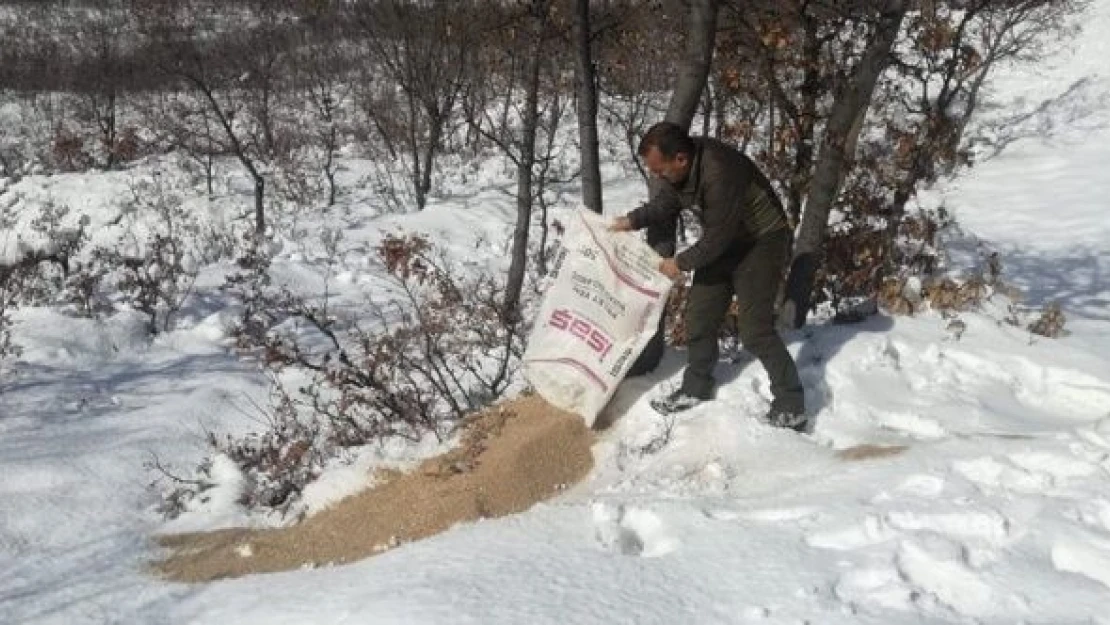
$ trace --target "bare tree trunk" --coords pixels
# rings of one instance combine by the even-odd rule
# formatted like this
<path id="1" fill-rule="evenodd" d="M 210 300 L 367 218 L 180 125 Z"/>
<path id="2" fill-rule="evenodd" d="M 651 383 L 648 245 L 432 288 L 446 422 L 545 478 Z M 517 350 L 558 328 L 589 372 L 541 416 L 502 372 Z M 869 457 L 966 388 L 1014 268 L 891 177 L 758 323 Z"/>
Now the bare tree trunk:
<path id="1" fill-rule="evenodd" d="M 689 130 L 706 85 L 711 65 L 716 34 L 719 0 L 692 0 L 690 6 L 688 36 L 686 49 L 678 79 L 664 120 Z M 660 320 L 656 333 L 631 367 L 629 375 L 637 375 L 652 371 L 657 367 L 663 356 L 665 319 L 665 314 Z M 671 221 L 650 226 L 646 230 L 646 241 L 656 252 L 665 257 L 672 257 L 676 252 L 677 218 Z M 649 196 L 653 197 L 659 192 L 658 181 L 648 180 Z"/>
<path id="2" fill-rule="evenodd" d="M 702 127 L 701 132 L 702 136 L 709 136 L 711 131 L 711 123 L 713 120 L 715 96 L 712 90 L 712 86 L 707 79 L 706 87 L 703 91 L 702 104 Z"/>
<path id="3" fill-rule="evenodd" d="M 515 320 L 519 318 L 519 305 L 527 268 L 529 235 L 533 202 L 533 170 L 535 163 L 536 138 L 539 121 L 539 109 L 538 105 L 541 69 L 542 39 L 547 17 L 547 0 L 534 0 L 533 8 L 535 24 L 533 28 L 531 45 L 533 46 L 526 61 L 525 104 L 522 114 L 522 122 L 519 159 L 517 163 L 517 214 L 503 312 L 506 319 Z"/>
<path id="4" fill-rule="evenodd" d="M 265 153 L 272 155 L 276 150 L 277 141 L 273 121 L 274 98 L 271 74 L 276 59 L 271 58 L 265 67 L 262 83 L 258 90 L 258 95 L 260 99 L 257 103 L 255 114 L 259 122 Z"/>
<path id="5" fill-rule="evenodd" d="M 549 269 L 547 262 L 547 250 L 549 235 L 549 227 L 548 223 L 549 207 L 545 197 L 546 187 L 555 149 L 557 132 L 563 111 L 560 94 L 557 89 L 552 95 L 553 100 L 550 107 L 546 130 L 546 142 L 542 155 L 537 158 L 540 164 L 539 174 L 536 180 L 535 196 L 540 212 L 540 237 L 536 259 L 537 270 L 540 276 L 547 276 Z"/>
<path id="6" fill-rule="evenodd" d="M 722 139 L 726 123 L 726 98 L 724 91 L 718 83 L 713 91 L 713 114 L 715 118 L 715 122 L 714 137 L 719 140 Z"/>
<path id="7" fill-rule="evenodd" d="M 405 133 L 408 145 L 408 150 L 412 160 L 411 184 L 412 184 L 418 211 L 423 210 L 426 202 L 425 190 L 422 184 L 423 177 L 422 168 L 423 159 L 422 158 L 421 145 L 418 135 L 418 107 L 413 94 L 406 94 L 406 105 L 408 109 L 408 117 L 409 123 Z"/>
<path id="8" fill-rule="evenodd" d="M 337 140 L 335 128 L 331 128 L 328 132 L 328 137 L 326 150 L 327 154 L 324 167 L 324 171 L 328 184 L 328 193 L 327 206 L 331 207 L 335 205 L 337 196 L 337 190 L 335 158 Z"/>
<path id="9" fill-rule="evenodd" d="M 819 66 L 821 50 L 817 32 L 816 20 L 806 18 L 803 48 L 803 55 L 805 66 L 801 90 L 801 103 L 798 122 L 798 136 L 793 170 L 786 194 L 788 216 L 795 220 L 801 215 L 803 197 L 809 185 L 814 153 L 813 138 L 817 113 L 817 101 L 822 89 L 820 83 Z"/>
<path id="10" fill-rule="evenodd" d="M 255 217 L 255 236 L 262 237 L 265 233 L 265 228 L 266 224 L 265 215 L 264 202 L 265 180 L 252 166 L 250 169 L 255 182 L 254 191 Z"/>
<path id="11" fill-rule="evenodd" d="M 429 113 L 430 125 L 429 133 L 430 135 L 424 147 L 423 162 L 423 168 L 417 183 L 419 189 L 418 196 L 420 200 L 419 209 L 422 210 L 426 206 L 428 195 L 431 191 L 434 162 L 441 143 L 444 126 L 444 122 L 437 112 Z"/>
<path id="12" fill-rule="evenodd" d="M 978 73 L 967 90 L 967 101 L 963 111 L 956 121 L 956 128 L 954 132 L 954 139 L 958 144 L 962 141 L 968 125 L 977 108 L 979 96 L 986 79 L 997 59 L 996 52 L 997 42 L 992 42 L 988 53 L 983 61 Z M 952 165 L 946 168 L 945 173 L 951 174 L 954 164 L 954 160 Z"/>
<path id="13" fill-rule="evenodd" d="M 2 150 L 0 150 L 0 176 L 11 177 L 15 183 L 19 181 L 19 177 L 14 168 L 5 156 Z"/>
<path id="14" fill-rule="evenodd" d="M 338 167 L 336 160 L 339 140 L 339 134 L 336 117 L 336 99 L 334 83 L 322 79 L 319 84 L 310 86 L 307 90 L 307 98 L 312 104 L 319 118 L 318 123 L 324 124 L 324 129 L 318 136 L 325 153 L 324 163 L 322 169 L 328 185 L 327 196 L 327 208 L 335 205 L 338 193 L 336 176 Z"/>
<path id="15" fill-rule="evenodd" d="M 775 147 L 775 135 L 776 113 L 777 112 L 776 103 L 772 93 L 767 98 L 767 131 L 766 148 L 769 154 L 773 154 L 776 152 Z"/>
<path id="16" fill-rule="evenodd" d="M 117 157 L 117 94 L 114 86 L 110 86 L 105 96 L 104 110 L 98 113 L 102 143 L 106 151 L 105 169 L 111 169 L 116 165 Z M 93 106 L 94 111 L 98 111 L 95 102 Z"/>
<path id="17" fill-rule="evenodd" d="M 860 116 L 866 112 L 879 77 L 890 62 L 890 52 L 906 12 L 905 6 L 897 6 L 879 17 L 875 32 L 847 84 L 837 91 L 832 105 L 807 198 L 786 288 L 786 299 L 782 310 L 783 322 L 796 328 L 803 326 L 812 303 L 812 291 L 820 261 L 820 254 L 824 241 L 830 212 L 838 195 L 852 155 L 848 151 L 854 144 L 852 131 Z"/>
<path id="18" fill-rule="evenodd" d="M 689 129 L 699 104 L 710 69 L 716 32 L 717 17 L 719 8 L 719 0 L 691 0 L 690 9 L 687 45 L 676 85 L 665 118 L 668 121 Z"/>
<path id="19" fill-rule="evenodd" d="M 217 101 L 210 86 L 201 79 L 190 75 L 185 76 L 198 88 L 205 97 L 211 111 L 215 116 L 223 129 L 224 133 L 230 144 L 233 153 L 250 175 L 254 183 L 255 235 L 259 237 L 264 236 L 266 223 L 264 203 L 265 179 L 248 153 L 246 148 L 236 132 L 229 117 Z"/>
<path id="20" fill-rule="evenodd" d="M 209 201 L 214 200 L 215 150 L 211 116 L 202 113 L 201 117 L 203 124 L 203 146 L 191 141 L 178 141 L 186 145 L 186 150 L 193 158 L 199 162 L 204 172 L 207 195 Z"/>
<path id="21" fill-rule="evenodd" d="M 583 202 L 590 211 L 602 213 L 602 192 L 600 171 L 599 142 L 597 123 L 598 99 L 596 68 L 593 61 L 592 46 L 592 36 L 589 0 L 576 0 L 577 20 L 577 111 L 580 147 L 580 154 Z"/>

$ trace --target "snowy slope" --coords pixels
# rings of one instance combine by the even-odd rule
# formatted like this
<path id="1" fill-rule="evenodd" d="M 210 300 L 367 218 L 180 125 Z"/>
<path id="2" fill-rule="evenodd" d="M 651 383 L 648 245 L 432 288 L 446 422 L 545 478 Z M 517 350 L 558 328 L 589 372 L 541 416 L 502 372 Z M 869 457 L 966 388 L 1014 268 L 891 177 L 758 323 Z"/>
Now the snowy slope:
<path id="1" fill-rule="evenodd" d="M 993 120 L 1015 119 L 999 149 L 986 146 L 975 169 L 921 198 L 950 207 L 968 234 L 1003 252 L 1004 277 L 1026 288 L 1032 305 L 1059 298 L 1069 316 L 1070 336 L 1053 342 L 1000 322 L 1003 302 L 962 317 L 968 328 L 958 340 L 939 316 L 876 318 L 855 327 L 814 327 L 789 337 L 818 420 L 812 438 L 768 429 L 749 418 L 767 407 L 767 378 L 756 364 L 722 365 L 720 398 L 667 425 L 647 407 L 647 399 L 676 385 L 684 354 L 672 352 L 654 377 L 625 382 L 608 410 L 614 425 L 598 437 L 593 475 L 565 495 L 516 517 L 470 524 L 353 565 L 267 575 L 196 586 L 163 583 L 144 574 L 143 564 L 156 554 L 148 536 L 167 528 L 152 511 L 151 474 L 141 467 L 152 455 L 181 467 L 200 459 L 203 429 L 242 431 L 253 427 L 248 400 L 265 401 L 265 377 L 226 353 L 220 312 L 198 300 L 181 328 L 148 346 L 139 339 L 141 321 L 124 313 L 101 324 L 41 311 L 24 313 L 17 338 L 28 347 L 16 379 L 0 398 L 0 623 L 660 623 L 1110 623 L 1110 295 L 1110 240 L 1105 163 L 1110 160 L 1110 78 L 1103 69 L 1110 32 L 1110 1 L 1095 4 L 1084 34 L 1056 57 L 998 79 L 983 133 Z M 352 297 L 375 280 L 364 253 L 382 234 L 398 227 L 429 232 L 459 248 L 499 258 L 512 213 L 511 199 L 493 189 L 477 189 L 464 200 L 446 200 L 419 215 L 343 221 L 352 251 L 342 258 L 338 281 Z M 67 196 L 96 212 L 120 191 L 119 180 L 61 176 L 25 179 L 7 194 Z M 607 207 L 616 213 L 634 205 L 644 191 L 634 178 L 613 178 L 607 186 Z M 281 253 L 282 270 L 311 283 L 321 272 L 311 253 L 290 247 Z M 889 457 L 850 461 L 835 450 L 863 444 L 905 447 Z M 210 526 L 249 521 L 224 504 L 204 519 Z M 670 425 L 670 440 L 656 453 L 644 452 Z M 200 291 L 219 283 L 210 275 Z"/>
<path id="2" fill-rule="evenodd" d="M 978 146 L 978 158 L 986 160 L 948 187 L 945 202 L 963 226 L 994 244 L 1004 255 L 1005 274 L 1025 289 L 1032 305 L 1055 299 L 1075 314 L 1104 321 L 1110 319 L 1110 217 L 1110 165 L 1107 161 L 1107 144 L 1110 139 L 1110 72 L 1106 60 L 1110 55 L 1110 13 L 1097 1 L 1083 23 L 1084 33 L 1075 41 L 1058 42 L 1064 50 L 1036 67 L 998 72 L 992 92 L 992 105 L 982 116 L 979 133 L 986 140 Z"/>

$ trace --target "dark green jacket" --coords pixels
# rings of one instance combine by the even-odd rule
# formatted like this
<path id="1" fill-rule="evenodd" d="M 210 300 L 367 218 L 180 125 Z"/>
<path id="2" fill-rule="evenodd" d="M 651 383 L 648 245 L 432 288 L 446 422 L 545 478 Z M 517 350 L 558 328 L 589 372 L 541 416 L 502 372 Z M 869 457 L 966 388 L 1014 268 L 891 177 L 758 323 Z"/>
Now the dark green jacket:
<path id="1" fill-rule="evenodd" d="M 658 184 L 660 192 L 649 201 L 627 215 L 634 229 L 641 229 L 651 224 L 673 219 L 684 209 L 692 211 L 701 223 L 703 234 L 696 243 L 675 257 L 677 266 L 684 271 L 702 269 L 718 261 L 727 261 L 734 256 L 739 261 L 738 251 L 748 248 L 759 238 L 788 226 L 785 214 L 769 182 L 753 161 L 740 151 L 718 140 L 704 137 L 694 137 L 696 148 L 689 173 L 682 185 Z"/>

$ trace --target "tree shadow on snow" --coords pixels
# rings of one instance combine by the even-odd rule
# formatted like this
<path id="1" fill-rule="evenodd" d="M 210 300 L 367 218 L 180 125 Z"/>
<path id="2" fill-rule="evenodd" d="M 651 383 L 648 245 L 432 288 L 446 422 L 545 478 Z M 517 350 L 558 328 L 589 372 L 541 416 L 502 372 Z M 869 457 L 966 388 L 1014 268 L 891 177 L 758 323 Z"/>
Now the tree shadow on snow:
<path id="1" fill-rule="evenodd" d="M 1058 303 L 1066 314 L 1071 311 L 1090 319 L 1102 321 L 1110 321 L 1110 259 L 1110 252 L 1088 247 L 1079 247 L 1050 253 L 1013 249 L 1002 251 L 1003 279 L 1022 290 L 1024 305 L 1039 309 L 1052 302 Z"/>
<path id="2" fill-rule="evenodd" d="M 1100 80 L 1086 76 L 1077 79 L 1061 92 L 1031 105 L 1021 110 L 1023 102 L 992 105 L 987 102 L 980 106 L 987 119 L 975 125 L 968 137 L 969 144 L 981 150 L 977 160 L 984 161 L 999 155 L 1012 144 L 1024 139 L 1036 138 L 1049 142 L 1064 132 L 1080 127 L 1092 132 L 1107 125 L 1100 116 L 1105 109 L 1105 87 Z M 991 110 L 999 108 L 1008 111 L 1017 111 L 1006 115 L 990 117 Z"/>
<path id="3" fill-rule="evenodd" d="M 816 421 L 815 416 L 832 404 L 834 399 L 832 387 L 828 382 L 828 365 L 847 344 L 870 335 L 886 334 L 894 327 L 894 318 L 885 314 L 879 313 L 871 316 L 860 322 L 843 324 L 829 322 L 805 328 L 796 332 L 797 338 L 791 337 L 790 344 L 798 340 L 802 341 L 801 347 L 796 353 L 795 358 L 806 393 L 807 413 L 811 416 L 810 433 Z"/>
<path id="4" fill-rule="evenodd" d="M 678 373 L 686 366 L 686 351 L 668 347 L 659 365 L 653 372 L 644 375 L 625 378 L 620 384 L 611 399 L 595 420 L 592 428 L 596 431 L 603 431 L 609 429 L 646 395 L 653 397 L 666 394 L 673 390 L 665 381 Z"/>
<path id="5" fill-rule="evenodd" d="M 0 420 L 7 414 L 28 416 L 44 422 L 59 422 L 75 418 L 86 419 L 129 412 L 149 407 L 141 398 L 171 393 L 184 397 L 193 392 L 211 388 L 213 380 L 223 375 L 242 374 L 246 367 L 222 353 L 190 355 L 156 364 L 127 362 L 102 363 L 94 367 L 55 366 L 38 363 L 19 362 L 17 366 L 17 374 L 0 383 Z M 129 401 L 120 404 L 119 397 L 124 397 Z"/>
<path id="6" fill-rule="evenodd" d="M 841 323 L 825 322 L 785 333 L 783 338 L 794 356 L 805 391 L 806 411 L 811 417 L 809 432 L 813 428 L 816 416 L 832 403 L 833 397 L 831 386 L 827 382 L 827 365 L 849 343 L 858 339 L 862 336 L 886 333 L 894 326 L 893 319 L 885 314 L 877 314 L 855 323 Z M 750 366 L 761 367 L 752 354 L 742 350 L 729 363 L 719 363 L 717 370 L 718 386 L 725 386 L 736 382 Z M 792 349 L 800 343 L 800 348 Z"/>

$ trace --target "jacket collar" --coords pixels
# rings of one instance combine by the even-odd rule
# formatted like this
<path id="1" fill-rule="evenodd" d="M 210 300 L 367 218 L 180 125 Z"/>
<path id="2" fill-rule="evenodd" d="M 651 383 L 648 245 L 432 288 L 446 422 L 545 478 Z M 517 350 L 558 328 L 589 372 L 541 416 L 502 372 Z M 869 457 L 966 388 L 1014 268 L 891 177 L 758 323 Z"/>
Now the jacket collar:
<path id="1" fill-rule="evenodd" d="M 678 192 L 685 193 L 693 193 L 700 185 L 702 160 L 704 149 L 704 142 L 699 138 L 695 138 L 694 141 L 696 147 L 691 162 L 690 168 L 684 181 L 681 185 L 675 187 Z"/>

